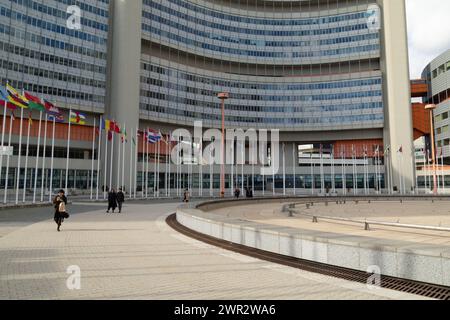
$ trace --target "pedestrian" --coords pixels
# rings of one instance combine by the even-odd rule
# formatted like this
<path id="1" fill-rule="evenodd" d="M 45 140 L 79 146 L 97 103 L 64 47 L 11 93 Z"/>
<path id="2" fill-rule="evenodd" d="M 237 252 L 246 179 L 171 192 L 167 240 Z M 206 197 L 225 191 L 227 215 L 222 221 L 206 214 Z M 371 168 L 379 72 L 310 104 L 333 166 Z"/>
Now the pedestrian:
<path id="1" fill-rule="evenodd" d="M 189 203 L 190 199 L 190 196 L 189 191 L 187 188 L 184 193 L 184 195 L 183 202 L 185 203 Z"/>
<path id="2" fill-rule="evenodd" d="M 123 204 L 125 201 L 125 195 L 122 188 L 121 188 L 117 194 L 117 202 L 119 210 L 119 213 L 121 213 Z"/>
<path id="3" fill-rule="evenodd" d="M 58 227 L 57 226 L 57 231 L 60 232 L 60 230 L 61 226 L 64 221 L 64 219 L 68 218 L 69 216 L 66 209 L 67 201 L 67 197 L 65 196 L 65 192 L 64 190 L 60 190 L 58 194 L 54 199 L 53 202 L 55 210 L 54 219 L 54 220 Z"/>
<path id="4" fill-rule="evenodd" d="M 239 188 L 236 188 L 235 191 L 235 198 L 237 199 L 241 198 L 240 197 L 241 192 Z"/>
<path id="5" fill-rule="evenodd" d="M 111 188 L 111 190 L 108 194 L 108 208 L 107 213 L 110 213 L 111 208 L 112 210 L 112 214 L 113 212 L 114 214 L 117 207 L 117 194 L 114 189 L 115 188 Z"/>

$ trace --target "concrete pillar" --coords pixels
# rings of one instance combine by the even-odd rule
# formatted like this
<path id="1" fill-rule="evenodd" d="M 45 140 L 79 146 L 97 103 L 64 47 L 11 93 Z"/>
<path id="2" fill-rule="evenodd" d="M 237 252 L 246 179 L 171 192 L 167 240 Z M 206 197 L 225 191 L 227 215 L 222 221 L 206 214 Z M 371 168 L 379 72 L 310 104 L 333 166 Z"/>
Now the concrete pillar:
<path id="1" fill-rule="evenodd" d="M 140 82 L 141 38 L 142 4 L 142 0 L 112 0 L 110 3 L 110 17 L 108 69 L 108 83 L 107 92 L 106 115 L 109 119 L 116 121 L 122 128 L 126 126 L 129 142 L 131 143 L 132 134 L 139 124 Z M 114 187 L 118 187 L 119 182 L 117 176 L 119 160 L 117 151 L 119 145 L 120 137 L 116 135 L 114 148 L 113 183 Z M 130 159 L 129 144 L 126 146 L 125 168 L 129 168 L 131 164 Z M 129 191 L 129 179 L 125 179 L 124 184 Z M 127 170 L 125 177 L 129 175 Z"/>
<path id="2" fill-rule="evenodd" d="M 404 0 L 378 0 L 378 3 L 381 8 L 382 25 L 381 34 L 382 39 L 381 58 L 381 66 L 383 73 L 384 88 L 385 122 L 384 138 L 385 146 L 390 146 L 391 153 L 389 157 L 393 168 L 393 186 L 400 187 L 400 175 L 405 176 L 405 189 L 408 193 L 415 184 L 415 168 L 413 164 L 413 134 L 411 100 L 411 94 L 409 74 L 409 64 L 407 34 L 406 12 Z M 398 151 L 402 147 L 403 151 L 402 156 Z"/>

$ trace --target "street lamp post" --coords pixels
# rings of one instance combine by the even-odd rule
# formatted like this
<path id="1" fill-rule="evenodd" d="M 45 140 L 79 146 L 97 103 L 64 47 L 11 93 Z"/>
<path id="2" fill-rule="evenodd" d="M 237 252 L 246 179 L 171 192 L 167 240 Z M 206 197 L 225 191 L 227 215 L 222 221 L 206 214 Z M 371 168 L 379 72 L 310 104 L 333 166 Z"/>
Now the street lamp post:
<path id="1" fill-rule="evenodd" d="M 433 189 L 433 195 L 437 195 L 438 191 L 437 186 L 437 175 L 436 160 L 435 143 L 434 122 L 434 110 L 436 109 L 436 105 L 434 104 L 429 104 L 425 106 L 425 109 L 430 111 L 431 134 L 432 153 L 433 171 L 433 180 L 434 184 Z"/>
<path id="2" fill-rule="evenodd" d="M 225 100 L 229 99 L 229 94 L 227 93 L 219 93 L 218 96 L 222 103 L 222 136 L 221 157 L 221 168 L 220 189 L 220 197 L 223 198 L 225 197 Z"/>

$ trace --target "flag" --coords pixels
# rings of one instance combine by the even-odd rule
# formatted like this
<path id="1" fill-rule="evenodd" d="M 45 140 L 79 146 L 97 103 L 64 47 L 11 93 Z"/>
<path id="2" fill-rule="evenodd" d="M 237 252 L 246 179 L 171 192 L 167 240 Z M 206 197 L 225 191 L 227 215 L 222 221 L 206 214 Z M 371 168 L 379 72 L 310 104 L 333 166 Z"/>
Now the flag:
<path id="1" fill-rule="evenodd" d="M 398 151 L 399 153 L 403 153 L 403 147 L 402 145 Z"/>
<path id="2" fill-rule="evenodd" d="M 134 137 L 133 136 L 132 141 L 133 145 L 136 146 L 136 141 Z"/>
<path id="3" fill-rule="evenodd" d="M 108 131 L 108 141 L 112 141 L 113 136 L 111 131 Z"/>
<path id="4" fill-rule="evenodd" d="M 8 100 L 13 104 L 18 107 L 26 109 L 28 108 L 29 104 L 28 100 L 15 89 L 11 86 L 8 83 L 7 86 L 7 91 L 9 95 Z"/>
<path id="5" fill-rule="evenodd" d="M 32 116 L 32 112 L 30 110 L 28 120 L 30 126 L 34 125 L 33 124 Z"/>
<path id="6" fill-rule="evenodd" d="M 125 129 L 122 133 L 121 140 L 122 144 L 124 143 L 128 143 L 127 134 L 126 130 Z"/>
<path id="7" fill-rule="evenodd" d="M 69 118 L 70 123 L 78 125 L 82 125 L 82 126 L 86 125 L 86 115 L 76 111 L 70 111 L 70 120 Z"/>
<path id="8" fill-rule="evenodd" d="M 15 119 L 14 110 L 11 110 L 11 115 L 12 121 L 13 121 L 17 120 Z"/>
<path id="9" fill-rule="evenodd" d="M 156 130 L 149 129 L 147 133 L 147 137 L 148 143 L 152 144 L 156 144 L 157 143 L 162 139 L 160 132 L 154 131 Z"/>
<path id="10" fill-rule="evenodd" d="M 60 117 L 61 113 L 60 109 L 48 101 L 46 100 L 44 100 L 44 103 L 46 111 L 49 115 L 53 115 L 58 117 L 59 115 Z"/>
<path id="11" fill-rule="evenodd" d="M 0 86 L 0 103 L 3 107 L 6 101 L 7 108 L 11 110 L 15 110 L 17 107 L 16 105 L 12 104 L 9 100 L 9 94 L 7 90 L 2 86 Z"/>
<path id="12" fill-rule="evenodd" d="M 64 123 L 64 117 L 63 115 L 49 114 L 47 116 L 48 121 L 54 122 L 52 121 L 54 121 L 58 123 Z"/>
<path id="13" fill-rule="evenodd" d="M 25 91 L 25 96 L 29 101 L 29 108 L 35 110 L 42 111 L 40 112 L 45 112 L 46 110 L 44 105 L 40 99 L 26 92 Z"/>
<path id="14" fill-rule="evenodd" d="M 115 132 L 113 133 L 121 134 L 121 130 L 119 125 L 116 123 L 112 121 L 110 123 L 110 131 Z"/>

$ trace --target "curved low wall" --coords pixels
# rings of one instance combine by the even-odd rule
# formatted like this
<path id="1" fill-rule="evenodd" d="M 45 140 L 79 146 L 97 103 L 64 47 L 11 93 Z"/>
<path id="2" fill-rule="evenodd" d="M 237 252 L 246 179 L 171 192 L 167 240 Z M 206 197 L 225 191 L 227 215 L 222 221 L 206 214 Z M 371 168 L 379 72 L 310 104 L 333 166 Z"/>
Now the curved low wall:
<path id="1" fill-rule="evenodd" d="M 328 232 L 324 232 L 262 224 L 218 215 L 204 211 L 227 206 L 233 206 L 254 203 L 274 202 L 287 203 L 292 202 L 292 199 L 257 199 L 242 201 L 215 201 L 203 203 L 195 207 L 189 206 L 182 206 L 177 211 L 177 221 L 184 226 L 197 232 L 233 243 L 292 257 L 363 271 L 367 271 L 369 266 L 378 266 L 383 275 L 442 285 L 450 286 L 450 251 L 448 246 L 437 246 L 393 240 L 382 240 L 374 238 L 349 236 Z M 295 198 L 295 203 L 315 201 L 319 199 L 303 199 Z M 322 197 L 320 201 L 325 201 Z"/>

